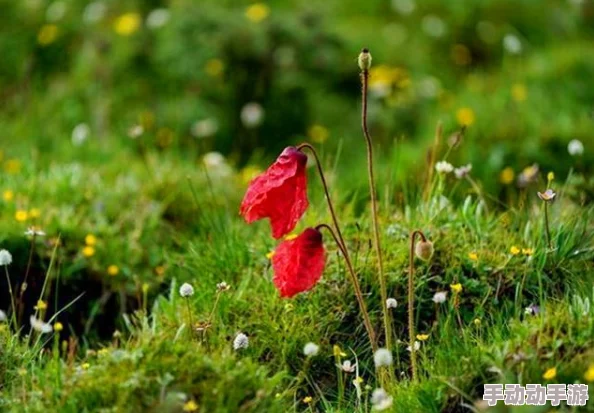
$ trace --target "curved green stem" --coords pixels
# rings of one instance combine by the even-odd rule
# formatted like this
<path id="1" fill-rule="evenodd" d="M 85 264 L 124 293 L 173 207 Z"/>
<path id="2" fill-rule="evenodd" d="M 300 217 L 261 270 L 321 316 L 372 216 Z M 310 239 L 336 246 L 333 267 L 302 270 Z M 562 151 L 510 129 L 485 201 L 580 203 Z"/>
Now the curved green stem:
<path id="1" fill-rule="evenodd" d="M 417 374 L 416 353 L 414 346 L 415 340 L 414 308 L 414 266 L 415 244 L 416 235 L 419 235 L 424 243 L 427 241 L 425 236 L 422 231 L 416 230 L 411 233 L 410 238 L 409 265 L 408 290 L 408 319 L 409 341 L 411 361 L 412 376 L 412 380 L 416 381 Z"/>

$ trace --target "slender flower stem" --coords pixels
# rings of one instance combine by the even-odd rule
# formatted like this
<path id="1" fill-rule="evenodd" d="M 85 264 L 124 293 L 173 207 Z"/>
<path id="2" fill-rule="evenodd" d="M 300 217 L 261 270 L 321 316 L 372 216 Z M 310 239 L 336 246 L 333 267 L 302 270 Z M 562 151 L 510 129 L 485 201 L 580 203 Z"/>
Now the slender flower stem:
<path id="1" fill-rule="evenodd" d="M 36 236 L 35 232 L 34 232 L 31 239 L 30 250 L 28 261 L 24 278 L 24 280 L 20 287 L 19 297 L 18 304 L 19 308 L 18 313 L 18 320 L 22 322 L 22 314 L 24 310 L 24 304 L 23 300 L 24 294 L 28 286 L 27 282 L 32 262 L 35 244 Z"/>
<path id="2" fill-rule="evenodd" d="M 552 246 L 550 230 L 549 223 L 548 204 L 549 203 L 545 201 L 544 206 L 544 213 L 545 229 L 547 240 L 547 242 L 549 250 L 552 250 Z"/>
<path id="3" fill-rule="evenodd" d="M 392 345 L 391 318 L 387 306 L 387 289 L 385 276 L 383 266 L 383 262 L 378 222 L 378 215 L 375 182 L 373 170 L 373 149 L 372 140 L 367 127 L 367 108 L 368 86 L 369 71 L 366 69 L 361 72 L 362 92 L 362 128 L 366 143 L 367 149 L 368 176 L 370 192 L 372 212 L 372 219 L 374 238 L 374 247 L 376 251 L 378 267 L 378 273 L 382 303 L 385 333 L 386 347 L 391 350 Z"/>
<path id="4" fill-rule="evenodd" d="M 5 265 L 5 273 L 11 300 L 11 321 L 13 325 L 13 327 L 17 332 L 17 321 L 16 316 L 17 308 L 16 308 L 12 286 L 9 274 L 7 265 Z"/>
<path id="5" fill-rule="evenodd" d="M 194 337 L 194 325 L 191 308 L 190 303 L 188 298 L 185 298 L 186 302 L 187 309 L 188 313 L 189 321 L 190 326 L 189 324 L 190 339 L 192 340 Z"/>
<path id="6" fill-rule="evenodd" d="M 420 230 L 416 230 L 411 233 L 410 238 L 409 267 L 408 290 L 408 319 L 409 339 L 412 373 L 412 380 L 416 381 L 417 374 L 416 353 L 414 345 L 415 341 L 414 307 L 414 268 L 415 242 L 416 236 L 419 235 L 424 243 L 427 241 L 425 235 Z"/>
<path id="7" fill-rule="evenodd" d="M 377 350 L 377 346 L 375 334 L 371 323 L 366 305 L 358 281 L 357 277 L 345 247 L 341 242 L 335 231 L 328 224 L 321 224 L 316 227 L 317 230 L 324 228 L 330 232 L 334 239 L 345 260 L 355 292 L 356 297 L 361 311 L 362 312 L 364 324 L 368 334 L 373 351 Z"/>

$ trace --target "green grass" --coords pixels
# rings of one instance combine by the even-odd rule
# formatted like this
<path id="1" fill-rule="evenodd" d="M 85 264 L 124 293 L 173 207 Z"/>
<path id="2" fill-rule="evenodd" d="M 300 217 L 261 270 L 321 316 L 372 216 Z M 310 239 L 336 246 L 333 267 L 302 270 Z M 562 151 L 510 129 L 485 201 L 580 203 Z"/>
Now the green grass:
<path id="1" fill-rule="evenodd" d="M 11 252 L 14 262 L 0 269 L 0 309 L 12 316 L 7 276 L 18 302 L 17 325 L 0 321 L 0 412 L 372 412 L 372 390 L 382 386 L 393 398 L 392 412 L 481 412 L 484 383 L 594 383 L 594 212 L 592 87 L 591 4 L 561 1 L 418 2 L 410 15 L 397 10 L 399 1 L 329 1 L 317 8 L 299 0 L 270 0 L 270 15 L 260 23 L 247 22 L 245 4 L 229 1 L 130 2 L 109 2 L 105 17 L 92 24 L 83 19 L 86 2 L 68 1 L 63 17 L 51 22 L 46 2 L 7 3 L 5 24 L 0 30 L 0 87 L 3 99 L 0 108 L 0 248 Z M 266 221 L 247 225 L 237 212 L 249 179 L 264 169 L 285 146 L 310 140 L 319 152 L 380 347 L 385 339 L 361 125 L 356 55 L 363 45 L 373 52 L 372 70 L 369 122 L 375 145 L 380 230 L 388 294 L 399 303 L 392 311 L 392 367 L 376 372 L 372 350 L 344 261 L 330 236 L 323 235 L 328 255 L 323 277 L 312 291 L 282 300 L 273 284 L 269 254 L 277 245 Z M 418 380 L 412 381 L 407 322 L 409 234 L 421 229 L 436 246 L 431 261 L 415 260 L 415 331 L 428 336 L 418 351 Z M 294 232 L 332 221 L 315 168 L 308 168 L 310 207 Z M 444 132 L 434 160 L 473 165 L 470 181 L 436 174 L 428 161 L 438 121 Z M 264 107 L 264 122 L 253 129 L 240 122 L 243 105 L 254 100 Z M 136 12 L 144 23 L 128 37 L 115 32 L 114 21 L 127 12 Z M 547 247 L 543 203 L 536 194 L 551 185 L 558 195 L 549 208 L 552 248 Z M 150 29 L 145 19 L 157 2 L 171 11 L 168 24 Z M 43 335 L 29 329 L 29 316 L 34 314 L 64 329 Z M 427 15 L 439 18 L 447 29 L 441 37 L 431 37 L 424 27 Z M 194 122 L 208 120 L 218 126 L 209 136 L 195 137 Z M 55 23 L 59 35 L 46 45 L 37 39 L 42 27 Z M 517 55 L 502 46 L 509 33 L 518 36 L 524 49 Z M 90 136 L 78 145 L 71 141 L 74 126 L 87 123 Z M 572 157 L 566 149 L 571 138 L 584 142 L 584 154 Z M 249 335 L 249 347 L 235 351 L 232 343 L 239 332 Z M 463 124 L 462 114 L 473 117 L 456 146 L 448 146 Z M 397 73 L 385 95 L 380 94 L 384 73 Z M 178 288 L 187 281 L 195 288 L 193 297 L 181 298 Z M 309 341 L 319 345 L 319 354 L 307 358 L 302 350 Z M 517 182 L 536 163 L 538 171 L 527 186 Z M 345 373 L 338 367 L 345 359 L 357 364 L 356 373 Z M 47 234 L 33 238 L 23 235 L 33 225 Z M 448 300 L 436 305 L 433 294 L 446 291 Z M 129 129 L 142 125 L 142 136 L 130 138 Z M 484 25 L 491 27 L 493 41 L 484 40 Z M 460 51 L 470 53 L 471 61 L 455 60 Z M 220 74 L 207 70 L 214 60 L 221 65 Z M 593 403 L 566 411 L 594 411 Z M 311 126 L 329 137 L 317 142 Z M 232 288 L 221 293 L 216 286 L 223 280 Z M 550 406 L 519 411 L 548 412 Z M 26 277 L 28 286 L 21 296 L 19 287 Z M 191 324 L 207 327 L 193 334 Z M 500 406 L 489 411 L 517 411 Z M 41 299 L 48 309 L 35 309 Z M 538 305 L 537 315 L 525 310 Z"/>

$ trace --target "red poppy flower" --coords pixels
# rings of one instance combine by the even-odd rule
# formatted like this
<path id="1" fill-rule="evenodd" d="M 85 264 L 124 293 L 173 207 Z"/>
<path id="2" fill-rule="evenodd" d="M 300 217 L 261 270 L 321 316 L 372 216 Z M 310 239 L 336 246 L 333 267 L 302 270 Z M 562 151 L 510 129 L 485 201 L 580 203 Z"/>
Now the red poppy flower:
<path id="1" fill-rule="evenodd" d="M 269 218 L 272 228 L 272 236 L 277 239 L 287 234 L 295 228 L 297 222 L 303 215 L 309 204 L 307 196 L 307 178 L 305 169 L 308 157 L 294 147 L 287 147 L 267 171 L 252 180 L 241 204 L 240 213 L 248 223 L 264 218 Z"/>
<path id="2" fill-rule="evenodd" d="M 317 229 L 311 228 L 307 228 L 300 235 L 293 239 L 283 241 L 277 248 L 272 258 L 272 264 L 274 271 L 273 281 L 276 287 L 280 292 L 281 297 L 291 297 L 299 293 L 310 290 L 319 280 L 323 272 L 325 264 L 325 250 L 322 241 L 322 234 Z"/>

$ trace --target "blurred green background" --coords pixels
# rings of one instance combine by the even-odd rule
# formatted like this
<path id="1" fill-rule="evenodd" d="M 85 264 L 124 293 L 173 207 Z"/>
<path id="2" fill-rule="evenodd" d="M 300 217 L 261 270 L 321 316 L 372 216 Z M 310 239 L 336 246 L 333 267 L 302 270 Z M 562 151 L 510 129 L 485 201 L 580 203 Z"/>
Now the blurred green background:
<path id="1" fill-rule="evenodd" d="M 347 156 L 361 153 L 358 113 L 359 85 L 356 57 L 361 47 L 369 47 L 373 56 L 370 112 L 372 135 L 387 155 L 398 151 L 408 173 L 410 164 L 419 162 L 432 139 L 436 122 L 441 119 L 448 134 L 468 124 L 467 144 L 455 156 L 454 160 L 475 163 L 475 172 L 486 180 L 485 185 L 496 185 L 499 171 L 509 165 L 517 171 L 536 162 L 543 168 L 565 174 L 571 158 L 566 149 L 569 141 L 577 138 L 587 146 L 593 142 L 594 62 L 594 2 L 586 0 L 499 0 L 446 2 L 405 0 L 377 1 L 266 1 L 81 1 L 2 1 L 4 23 L 0 31 L 0 88 L 2 92 L 0 118 L 5 152 L 22 145 L 28 152 L 33 144 L 44 155 L 72 153 L 69 147 L 100 146 L 112 148 L 135 147 L 129 136 L 132 127 L 140 125 L 145 147 L 174 152 L 191 159 L 211 151 L 219 151 L 240 167 L 261 154 L 270 158 L 288 144 L 308 139 L 333 153 L 340 146 Z M 587 150 L 581 166 L 591 164 Z M 396 149 L 391 143 L 402 141 Z"/>

